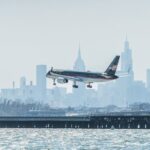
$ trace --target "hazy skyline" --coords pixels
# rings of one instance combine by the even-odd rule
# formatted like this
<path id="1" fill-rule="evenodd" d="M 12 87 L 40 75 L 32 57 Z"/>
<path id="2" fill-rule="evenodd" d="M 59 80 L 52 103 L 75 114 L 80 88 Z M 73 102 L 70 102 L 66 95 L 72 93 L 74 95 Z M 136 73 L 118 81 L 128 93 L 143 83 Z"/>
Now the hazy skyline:
<path id="1" fill-rule="evenodd" d="M 65 1 L 57 0 L 53 1 L 47 0 L 40 1 L 36 0 L 13 0 L 15 1 L 0 0 L 0 53 L 1 51 L 0 60 L 1 60 L 0 67 L 1 76 L 0 81 L 0 88 L 10 87 L 15 80 L 17 85 L 21 76 L 26 76 L 29 84 L 30 79 L 35 82 L 35 66 L 39 64 L 46 64 L 49 69 L 52 65 L 55 68 L 72 69 L 75 60 L 77 56 L 78 48 L 80 42 L 81 51 L 87 70 L 100 71 L 104 71 L 112 59 L 116 54 L 120 54 L 123 50 L 124 42 L 126 34 L 127 33 L 130 44 L 130 48 L 132 49 L 133 61 L 133 67 L 135 74 L 135 79 L 141 80 L 145 80 L 146 73 L 146 69 L 150 67 L 150 23 L 150 11 L 149 7 L 150 3 L 148 0 L 92 0 L 75 0 L 77 1 L 69 0 L 63 0 Z"/>

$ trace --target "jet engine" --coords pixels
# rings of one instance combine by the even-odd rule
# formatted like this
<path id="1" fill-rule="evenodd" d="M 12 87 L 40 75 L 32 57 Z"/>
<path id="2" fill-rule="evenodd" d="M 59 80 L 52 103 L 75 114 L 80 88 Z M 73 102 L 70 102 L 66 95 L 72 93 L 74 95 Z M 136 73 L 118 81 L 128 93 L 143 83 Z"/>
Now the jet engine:
<path id="1" fill-rule="evenodd" d="M 58 77 L 57 82 L 61 84 L 68 83 L 68 79 L 63 78 L 59 78 Z"/>

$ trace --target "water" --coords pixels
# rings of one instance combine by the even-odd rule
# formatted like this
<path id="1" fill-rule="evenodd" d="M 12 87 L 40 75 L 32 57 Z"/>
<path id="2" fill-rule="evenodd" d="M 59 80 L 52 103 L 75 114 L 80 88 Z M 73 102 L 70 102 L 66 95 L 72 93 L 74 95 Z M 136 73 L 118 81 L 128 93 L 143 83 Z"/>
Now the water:
<path id="1" fill-rule="evenodd" d="M 113 130 L 105 129 L 107 130 L 101 129 L 48 129 L 0 129 L 0 150 L 150 150 L 150 130 Z"/>

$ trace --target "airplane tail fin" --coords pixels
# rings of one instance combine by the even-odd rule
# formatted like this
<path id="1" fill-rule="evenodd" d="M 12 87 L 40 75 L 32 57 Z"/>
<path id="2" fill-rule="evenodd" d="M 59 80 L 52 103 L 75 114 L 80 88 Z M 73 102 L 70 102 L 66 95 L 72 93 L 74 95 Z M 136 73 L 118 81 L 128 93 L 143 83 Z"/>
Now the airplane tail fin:
<path id="1" fill-rule="evenodd" d="M 106 73 L 110 75 L 115 75 L 117 68 L 120 56 L 116 56 L 108 67 L 105 72 Z"/>

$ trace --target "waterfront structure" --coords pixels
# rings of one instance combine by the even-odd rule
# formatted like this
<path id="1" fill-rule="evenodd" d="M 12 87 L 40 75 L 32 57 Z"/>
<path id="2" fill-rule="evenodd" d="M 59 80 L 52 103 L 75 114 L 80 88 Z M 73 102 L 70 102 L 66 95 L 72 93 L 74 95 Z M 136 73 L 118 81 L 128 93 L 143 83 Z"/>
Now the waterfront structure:
<path id="1" fill-rule="evenodd" d="M 150 114 L 148 113 L 144 114 L 134 113 L 128 112 L 130 113 L 112 113 L 96 115 L 73 116 L 48 116 L 46 115 L 41 117 L 41 116 L 36 117 L 32 116 L 24 117 L 20 116 L 16 117 L 17 116 L 11 117 L 0 117 L 0 128 L 48 128 L 71 128 L 80 129 L 78 128 L 85 129 L 150 129 Z"/>

